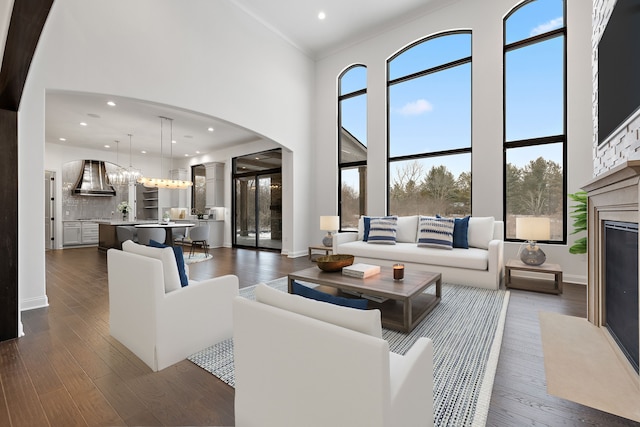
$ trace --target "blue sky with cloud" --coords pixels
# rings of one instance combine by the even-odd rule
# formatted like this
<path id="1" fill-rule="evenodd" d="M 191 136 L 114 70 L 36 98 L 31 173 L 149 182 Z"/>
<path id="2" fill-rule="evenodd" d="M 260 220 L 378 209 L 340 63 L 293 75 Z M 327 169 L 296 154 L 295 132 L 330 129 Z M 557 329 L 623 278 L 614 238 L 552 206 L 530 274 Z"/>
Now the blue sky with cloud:
<path id="1" fill-rule="evenodd" d="M 471 63 L 390 86 L 389 93 L 389 115 L 390 153 L 391 157 L 457 148 L 469 147 L 471 143 Z M 563 95 L 564 79 L 564 44 L 561 38 L 556 38 L 508 53 L 505 62 L 507 70 L 506 105 L 507 111 L 506 136 L 509 141 L 564 133 Z M 418 45 L 394 58 L 389 67 L 389 75 L 391 80 L 471 55 L 472 37 L 468 34 L 458 34 L 437 38 Z M 511 15 L 506 27 L 505 38 L 507 44 L 551 31 L 564 25 L 563 0 L 537 0 L 524 6 Z M 349 105 L 343 102 L 343 125 L 358 138 L 366 141 L 366 106 L 364 102 L 351 101 Z M 560 163 L 562 158 L 561 146 L 553 146 L 511 151 L 507 160 L 520 167 L 539 155 Z M 363 88 L 366 84 L 366 70 L 362 68 L 342 81 L 342 93 L 348 93 L 347 88 Z M 448 168 L 456 175 L 470 168 L 470 156 L 458 156 L 459 160 L 447 162 Z"/>

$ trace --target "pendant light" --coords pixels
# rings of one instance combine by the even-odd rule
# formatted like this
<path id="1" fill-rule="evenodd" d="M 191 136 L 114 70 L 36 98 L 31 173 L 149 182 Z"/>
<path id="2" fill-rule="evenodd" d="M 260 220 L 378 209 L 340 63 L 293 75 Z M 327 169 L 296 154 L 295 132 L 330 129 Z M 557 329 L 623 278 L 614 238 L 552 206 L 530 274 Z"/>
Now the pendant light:
<path id="1" fill-rule="evenodd" d="M 132 167 L 132 134 L 128 134 L 130 142 L 129 159 L 129 166 L 125 172 L 126 182 L 130 184 L 137 182 L 142 176 L 141 171 Z"/>
<path id="2" fill-rule="evenodd" d="M 107 174 L 108 180 L 111 185 L 121 185 L 127 183 L 127 179 L 126 178 L 124 169 L 119 165 L 119 141 L 115 139 L 116 147 L 116 162 L 115 166 L 116 166 L 115 170 Z"/>
<path id="3" fill-rule="evenodd" d="M 185 189 L 193 185 L 192 181 L 176 180 L 172 179 L 140 177 L 137 181 L 148 188 L 157 188 L 180 189 Z M 166 119 L 170 124 L 170 144 L 172 144 L 172 123 L 173 119 L 161 116 L 160 115 L 161 123 L 160 154 L 161 160 L 161 175 L 163 168 L 163 123 Z M 172 165 L 172 149 L 171 147 L 170 159 Z"/>

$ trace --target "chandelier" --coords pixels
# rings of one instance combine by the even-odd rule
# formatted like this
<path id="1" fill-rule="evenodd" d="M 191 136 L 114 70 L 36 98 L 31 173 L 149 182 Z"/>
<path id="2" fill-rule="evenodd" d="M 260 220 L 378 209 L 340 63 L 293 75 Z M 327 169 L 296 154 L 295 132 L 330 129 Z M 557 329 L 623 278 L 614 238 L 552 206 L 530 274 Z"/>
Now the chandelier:
<path id="1" fill-rule="evenodd" d="M 185 189 L 193 185 L 192 181 L 176 180 L 168 178 L 150 178 L 142 176 L 137 179 L 137 182 L 142 184 L 148 188 L 156 188 L 179 189 Z M 163 169 L 163 124 L 166 119 L 170 124 L 170 145 L 171 149 L 170 154 L 170 160 L 172 165 L 172 123 L 173 119 L 161 116 L 160 115 L 161 123 L 161 138 L 160 140 L 161 174 Z"/>

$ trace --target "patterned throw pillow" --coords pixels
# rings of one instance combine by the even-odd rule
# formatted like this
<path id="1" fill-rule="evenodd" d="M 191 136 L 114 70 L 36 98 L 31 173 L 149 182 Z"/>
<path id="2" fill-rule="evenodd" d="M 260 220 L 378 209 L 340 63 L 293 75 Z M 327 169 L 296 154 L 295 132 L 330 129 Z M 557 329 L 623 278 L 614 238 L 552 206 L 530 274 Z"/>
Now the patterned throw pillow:
<path id="1" fill-rule="evenodd" d="M 371 217 L 370 222 L 369 233 L 367 242 L 370 243 L 389 244 L 396 245 L 397 216 L 388 216 L 386 217 Z"/>
<path id="2" fill-rule="evenodd" d="M 447 249 L 451 250 L 453 247 L 453 232 L 455 224 L 455 220 L 452 218 L 438 218 L 421 216 L 419 225 L 418 246 L 423 247 L 429 247 Z"/>

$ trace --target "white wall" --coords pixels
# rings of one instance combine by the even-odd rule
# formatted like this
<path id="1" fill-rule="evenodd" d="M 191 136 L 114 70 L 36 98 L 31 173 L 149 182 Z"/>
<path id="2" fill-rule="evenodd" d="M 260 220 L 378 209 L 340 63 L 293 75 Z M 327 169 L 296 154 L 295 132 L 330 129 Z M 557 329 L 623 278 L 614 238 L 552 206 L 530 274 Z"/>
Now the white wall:
<path id="1" fill-rule="evenodd" d="M 502 184 L 503 156 L 502 152 L 503 48 L 503 17 L 519 2 L 512 0 L 494 0 L 487 2 L 472 0 L 461 0 L 405 24 L 319 60 L 316 69 L 316 135 L 314 157 L 319 160 L 315 175 L 316 211 L 337 210 L 337 76 L 349 65 L 359 63 L 367 65 L 368 79 L 367 95 L 368 101 L 368 214 L 375 215 L 386 214 L 386 60 L 396 52 L 411 43 L 426 36 L 456 29 L 469 29 L 473 31 L 472 98 L 472 171 L 473 175 L 472 214 L 478 216 L 493 216 L 502 220 L 503 207 Z M 568 0 L 567 10 L 568 46 L 568 192 L 574 192 L 591 177 L 591 7 L 591 3 L 583 0 Z M 565 280 L 586 283 L 586 258 L 569 254 L 567 245 L 544 245 L 548 261 L 561 264 L 565 273 Z M 519 245 L 514 243 L 505 243 L 506 258 L 515 257 Z M 570 235 L 569 244 L 576 238 Z"/>
<path id="2" fill-rule="evenodd" d="M 19 113 L 19 242 L 39 242 L 44 240 L 44 194 L 42 174 L 45 169 L 44 153 L 45 91 L 49 89 L 111 94 L 156 102 L 203 113 L 240 125 L 280 144 L 293 152 L 293 180 L 297 181 L 291 197 L 305 199 L 310 189 L 310 178 L 305 176 L 310 163 L 310 149 L 313 76 L 313 63 L 310 59 L 227 0 L 192 0 L 188 2 L 177 0 L 56 0 L 44 29 L 30 69 Z M 18 266 L 20 300 L 39 301 L 46 306 L 44 251 L 30 251 L 30 245 L 20 244 Z M 308 240 L 307 233 L 308 203 L 292 205 L 292 219 L 295 234 L 287 236 L 291 246 L 291 253 L 304 252 Z"/>

